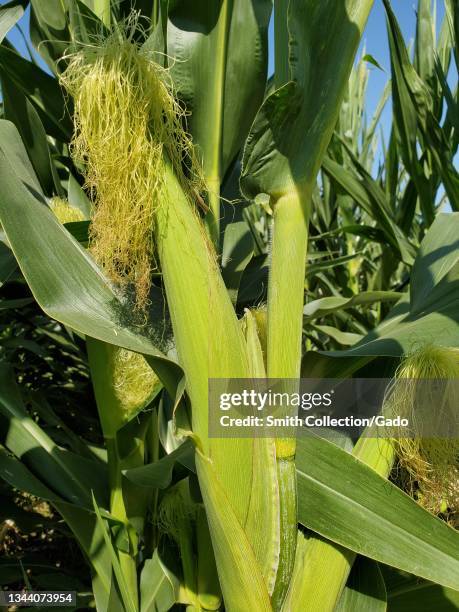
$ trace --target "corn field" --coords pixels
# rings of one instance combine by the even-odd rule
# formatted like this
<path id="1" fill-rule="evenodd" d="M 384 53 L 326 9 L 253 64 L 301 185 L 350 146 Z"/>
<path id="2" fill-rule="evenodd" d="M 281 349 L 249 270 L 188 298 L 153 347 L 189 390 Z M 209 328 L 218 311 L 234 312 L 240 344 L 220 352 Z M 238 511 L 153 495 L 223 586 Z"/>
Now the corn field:
<path id="1" fill-rule="evenodd" d="M 219 611 L 242 612 L 445 612 L 459 609 L 459 449 L 457 380 L 459 376 L 459 113 L 458 80 L 459 0 L 416 0 L 414 41 L 404 38 L 392 0 L 13 0 L 0 5 L 0 593 L 5 610 L 34 609 L 27 593 L 73 592 L 73 600 L 54 609 L 111 612 Z M 411 435 L 378 437 L 371 432 L 334 439 L 324 435 L 215 437 L 210 425 L 218 410 L 210 392 L 212 380 L 278 380 L 283 391 L 299 379 L 390 379 L 392 396 L 380 409 L 413 417 Z M 385 88 L 373 114 L 368 114 L 371 73 L 383 68 L 362 46 L 367 19 L 378 3 L 385 10 L 380 35 L 387 38 L 390 56 Z M 435 419 L 448 410 L 449 437 L 427 437 L 415 415 L 420 399 L 406 381 L 447 381 L 440 404 L 428 405 Z M 10 40 L 24 14 L 31 21 L 22 56 Z M 268 57 L 274 57 L 274 74 L 268 75 Z M 22 591 L 23 600 L 5 599 Z"/>

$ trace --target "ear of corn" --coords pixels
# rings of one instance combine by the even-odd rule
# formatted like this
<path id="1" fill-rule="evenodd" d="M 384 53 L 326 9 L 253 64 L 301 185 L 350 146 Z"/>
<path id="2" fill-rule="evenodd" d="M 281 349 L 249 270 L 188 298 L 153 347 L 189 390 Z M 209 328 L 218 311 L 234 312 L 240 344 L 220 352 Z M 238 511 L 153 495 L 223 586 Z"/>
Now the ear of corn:
<path id="1" fill-rule="evenodd" d="M 261 568 L 270 595 L 273 594 L 277 574 L 279 570 L 280 534 L 280 514 L 281 508 L 278 475 L 275 470 L 276 460 L 276 452 L 275 441 L 270 439 L 254 438 L 254 450 L 253 488 L 261 493 L 252 497 L 247 518 L 246 529 L 247 533 L 256 533 L 259 517 L 263 515 L 266 522 L 267 531 L 272 536 L 268 538 L 258 537 L 253 543 L 255 556 Z M 242 323 L 247 345 L 248 355 L 250 366 L 250 376 L 255 379 L 262 378 L 266 377 L 262 349 L 258 333 L 258 328 L 255 317 L 251 310 L 246 310 Z"/>
<path id="2" fill-rule="evenodd" d="M 352 454 L 360 460 L 368 465 L 382 476 L 387 478 L 391 471 L 395 457 L 394 447 L 391 440 L 384 438 L 373 438 L 362 435 L 354 447 Z"/>
<path id="3" fill-rule="evenodd" d="M 137 599 L 137 576 L 135 555 L 131 552 L 136 550 L 136 537 L 132 528 L 129 524 L 123 494 L 121 471 L 122 463 L 118 446 L 117 433 L 138 411 L 146 405 L 154 392 L 158 383 L 157 377 L 142 356 L 89 337 L 87 337 L 87 349 L 94 390 L 107 451 L 110 487 L 110 512 L 125 525 L 130 539 L 130 548 L 129 552 L 119 551 L 119 560 L 121 568 L 130 587 L 133 597 Z"/>
<path id="4" fill-rule="evenodd" d="M 207 434 L 208 409 L 208 378 L 246 378 L 250 376 L 250 368 L 245 339 L 220 275 L 214 255 L 201 225 L 172 172 L 168 172 L 169 206 L 157 212 L 157 239 L 162 271 L 168 297 L 179 357 L 187 375 L 188 388 L 193 408 L 193 431 L 200 439 L 204 452 L 212 461 L 217 476 L 238 520 L 245 531 L 259 562 L 263 567 L 268 585 L 276 569 L 279 542 L 277 517 L 278 499 L 275 471 L 275 459 L 270 439 L 208 439 Z M 217 566 L 221 572 L 227 566 L 219 561 L 216 549 Z M 179 251 L 176 247 L 177 239 L 184 246 Z M 218 309 L 220 317 L 209 316 Z M 262 464 L 265 468 L 261 471 L 256 468 Z M 194 326 L 189 326 L 190 317 Z"/>

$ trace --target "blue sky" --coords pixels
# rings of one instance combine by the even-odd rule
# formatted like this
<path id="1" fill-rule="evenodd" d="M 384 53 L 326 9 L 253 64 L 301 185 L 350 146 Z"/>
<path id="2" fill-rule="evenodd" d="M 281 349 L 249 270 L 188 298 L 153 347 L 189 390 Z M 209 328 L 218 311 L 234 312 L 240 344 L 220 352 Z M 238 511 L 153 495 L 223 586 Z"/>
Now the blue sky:
<path id="1" fill-rule="evenodd" d="M 361 44 L 366 46 L 366 52 L 374 56 L 384 70 L 384 72 L 370 65 L 370 79 L 368 91 L 367 110 L 370 117 L 379 99 L 390 72 L 390 66 L 383 5 L 382 0 L 375 1 Z M 392 0 L 392 5 L 398 19 L 406 40 L 410 41 L 414 38 L 415 30 L 415 13 L 417 0 Z M 8 37 L 21 53 L 26 54 L 25 44 L 15 28 Z M 437 22 L 440 27 L 444 14 L 443 0 L 437 0 Z M 28 29 L 27 24 L 29 16 L 25 16 L 20 23 L 27 36 Z M 390 116 L 390 108 L 387 108 L 383 121 L 384 125 L 388 123 Z M 270 72 L 274 71 L 272 53 L 270 53 Z M 270 34 L 270 45 L 272 48 L 273 29 L 271 23 Z M 5 4 L 7 0 L 0 0 L 0 5 Z"/>

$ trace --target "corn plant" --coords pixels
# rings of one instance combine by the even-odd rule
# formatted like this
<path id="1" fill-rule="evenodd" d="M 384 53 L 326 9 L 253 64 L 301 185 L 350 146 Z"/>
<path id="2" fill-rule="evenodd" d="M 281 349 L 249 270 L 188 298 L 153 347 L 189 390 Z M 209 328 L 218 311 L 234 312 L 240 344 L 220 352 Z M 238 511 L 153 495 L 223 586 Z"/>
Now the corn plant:
<path id="1" fill-rule="evenodd" d="M 49 502 L 74 536 L 90 568 L 95 606 L 102 611 L 199 610 L 270 611 L 398 609 L 408 588 L 415 607 L 427 591 L 435 601 L 457 601 L 459 563 L 457 531 L 445 521 L 457 512 L 457 444 L 453 443 L 437 479 L 440 489 L 428 489 L 404 445 L 365 436 L 342 447 L 318 436 L 297 439 L 217 438 L 209 436 L 209 379 L 381 376 L 401 378 L 414 361 L 413 377 L 458 377 L 458 213 L 440 214 L 436 193 L 440 191 L 457 212 L 457 96 L 447 80 L 451 57 L 456 54 L 459 8 L 455 0 L 447 0 L 445 24 L 436 43 L 429 2 L 420 0 L 414 60 L 410 57 L 389 2 L 385 1 L 393 77 L 369 126 L 363 119 L 367 59 L 353 65 L 373 0 L 258 0 L 197 1 L 13 0 L 0 8 L 0 72 L 3 101 L 0 135 L 1 281 L 10 293 L 1 302 L 13 321 L 24 306 L 47 320 L 45 333 L 71 353 L 57 394 L 23 375 L 11 350 L 12 323 L 2 332 L 0 474 L 9 486 Z M 87 375 L 91 381 L 98 421 L 93 439 L 71 427 L 53 402 L 79 403 L 74 385 Z M 391 89 L 395 121 L 382 168 L 373 176 L 378 121 Z M 31 58 L 23 58 L 4 37 L 27 8 L 30 12 Z M 396 460 L 424 484 L 422 497 L 388 479 Z M 275 77 L 267 80 L 268 24 L 274 18 Z M 437 453 L 420 443 L 416 455 L 438 468 Z M 426 348 L 413 354 L 413 342 L 421 339 Z M 402 571 L 418 577 L 417 590 Z M 37 52 L 48 69 L 38 67 Z"/>

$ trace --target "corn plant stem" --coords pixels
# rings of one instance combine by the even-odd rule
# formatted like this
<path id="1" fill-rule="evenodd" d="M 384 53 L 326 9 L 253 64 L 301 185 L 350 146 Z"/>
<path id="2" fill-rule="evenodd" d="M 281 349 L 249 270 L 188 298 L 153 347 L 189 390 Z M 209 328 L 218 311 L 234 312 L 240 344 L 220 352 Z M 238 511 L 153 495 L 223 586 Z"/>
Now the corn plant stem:
<path id="1" fill-rule="evenodd" d="M 208 189 L 208 198 L 209 210 L 205 218 L 206 223 L 209 236 L 217 250 L 219 248 L 220 236 L 220 178 L 219 176 L 215 178 L 207 178 L 206 182 Z"/>
<path id="2" fill-rule="evenodd" d="M 122 484 L 121 461 L 116 438 L 106 438 L 105 442 L 107 450 L 107 458 L 109 473 L 110 501 L 110 513 L 116 518 L 127 525 L 128 519 L 123 497 Z M 118 556 L 121 568 L 133 598 L 136 602 L 138 598 L 137 585 L 137 572 L 135 559 L 131 552 L 128 553 L 118 550 Z"/>
<path id="3" fill-rule="evenodd" d="M 279 551 L 279 559 L 275 583 L 273 593 L 271 597 L 272 606 L 274 611 L 282 609 L 282 605 L 288 590 L 293 570 L 296 552 L 297 534 L 297 492 L 296 469 L 294 458 L 282 459 L 284 458 L 277 458 L 277 473 L 279 493 L 280 544 Z"/>
<path id="4" fill-rule="evenodd" d="M 160 13 L 160 0 L 153 0 L 153 3 L 151 13 L 151 21 L 153 25 L 156 25 L 159 19 Z"/>
<path id="5" fill-rule="evenodd" d="M 122 468 L 116 435 L 123 422 L 122 408 L 116 400 L 112 385 L 110 374 L 111 353 L 115 347 L 101 341 L 88 337 L 86 343 L 89 363 L 96 399 L 97 406 L 107 451 L 107 460 L 109 477 L 110 499 L 110 513 L 128 527 L 128 519 L 124 502 L 122 488 Z M 138 600 L 137 575 L 136 564 L 134 556 L 119 550 L 118 555 L 122 570 L 134 599 Z"/>
<path id="6" fill-rule="evenodd" d="M 304 205 L 307 199 L 294 191 L 279 198 L 274 205 L 274 209 L 268 299 L 267 373 L 269 378 L 298 379 L 300 374 L 303 318 L 304 285 L 308 232 L 308 207 Z M 280 498 L 280 550 L 279 565 L 272 600 L 274 609 L 280 609 L 287 592 L 294 564 L 297 536 L 296 470 L 294 461 L 296 442 L 292 439 L 276 439 L 277 468 Z"/>
<path id="7" fill-rule="evenodd" d="M 168 193 L 168 203 L 158 208 L 156 223 L 156 239 L 179 359 L 186 375 L 187 389 L 192 405 L 192 431 L 199 439 L 205 454 L 213 459 L 226 492 L 242 524 L 244 523 L 251 494 L 252 453 L 250 440 L 210 440 L 208 436 L 208 392 L 209 378 L 244 378 L 248 375 L 249 369 L 245 339 L 220 273 L 214 252 L 196 212 L 183 192 L 172 168 L 167 167 L 166 178 Z M 228 453 L 232 453 L 232 460 L 228 462 Z"/>
<path id="8" fill-rule="evenodd" d="M 268 292 L 267 374 L 269 378 L 298 379 L 300 374 L 303 320 L 304 286 L 308 232 L 308 219 L 307 206 L 303 205 L 304 198 L 297 191 L 278 198 L 274 206 L 273 224 Z M 282 452 L 283 457 L 295 456 L 295 441 L 291 440 L 290 445 L 283 445 Z"/>
<path id="9" fill-rule="evenodd" d="M 151 510 L 150 520 L 146 524 L 145 536 L 146 546 L 146 556 L 151 557 L 158 543 L 157 516 L 159 496 L 159 488 L 154 488 L 151 494 L 150 508 Z M 159 445 L 158 422 L 158 414 L 156 409 L 153 409 L 150 422 L 147 430 L 146 443 L 147 459 L 148 463 L 153 463 L 159 460 Z"/>

